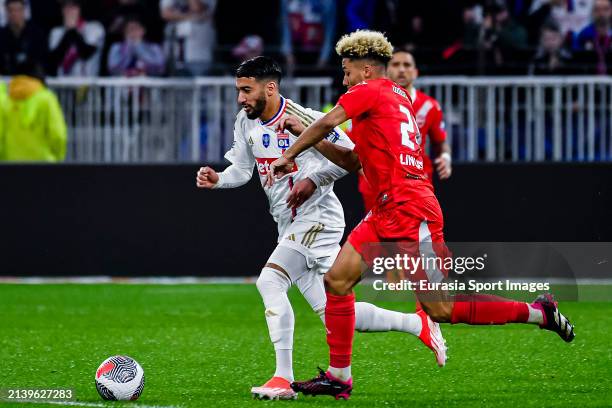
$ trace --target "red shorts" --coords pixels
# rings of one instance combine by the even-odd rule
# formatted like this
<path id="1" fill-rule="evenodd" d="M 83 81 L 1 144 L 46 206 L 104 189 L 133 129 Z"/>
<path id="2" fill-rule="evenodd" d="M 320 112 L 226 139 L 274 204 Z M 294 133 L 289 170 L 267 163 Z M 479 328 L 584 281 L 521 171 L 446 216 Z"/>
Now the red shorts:
<path id="1" fill-rule="evenodd" d="M 372 210 L 350 234 L 348 240 L 368 265 L 371 267 L 376 257 L 394 257 L 399 254 L 414 257 L 424 256 L 431 257 L 438 257 L 441 261 L 450 255 L 445 245 L 443 231 L 443 216 L 437 199 L 433 196 L 414 201 L 397 204 L 392 203 L 375 206 Z M 435 282 L 441 281 L 448 273 L 445 268 L 421 268 L 409 278 L 415 280 L 425 279 Z"/>

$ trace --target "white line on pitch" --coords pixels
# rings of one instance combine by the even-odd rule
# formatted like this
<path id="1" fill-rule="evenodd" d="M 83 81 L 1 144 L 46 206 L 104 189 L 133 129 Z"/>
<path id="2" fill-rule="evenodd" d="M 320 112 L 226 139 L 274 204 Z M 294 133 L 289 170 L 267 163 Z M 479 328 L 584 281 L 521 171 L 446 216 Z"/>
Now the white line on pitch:
<path id="1" fill-rule="evenodd" d="M 89 402 L 67 401 L 52 401 L 30 400 L 16 400 L 12 402 L 38 404 L 46 404 L 67 406 L 84 407 L 104 408 L 108 408 L 110 406 L 108 404 L 100 403 Z M 182 408 L 179 406 L 172 406 L 150 405 L 134 404 L 130 403 L 130 406 L 134 408 Z"/>

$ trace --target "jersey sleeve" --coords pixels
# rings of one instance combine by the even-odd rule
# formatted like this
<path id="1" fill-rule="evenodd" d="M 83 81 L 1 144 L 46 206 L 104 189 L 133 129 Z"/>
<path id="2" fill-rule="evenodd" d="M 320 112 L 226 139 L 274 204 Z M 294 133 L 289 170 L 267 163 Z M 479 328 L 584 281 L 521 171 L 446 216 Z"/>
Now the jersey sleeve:
<path id="1" fill-rule="evenodd" d="M 233 188 L 243 185 L 251 179 L 256 161 L 251 149 L 248 144 L 244 135 L 244 132 L 240 118 L 237 119 L 234 126 L 234 138 L 232 148 L 223 156 L 232 163 L 225 171 L 219 174 L 220 179 L 215 188 Z"/>
<path id="2" fill-rule="evenodd" d="M 307 178 L 311 179 L 318 188 L 322 186 L 326 186 L 347 175 L 349 173 L 342 168 L 329 161 L 328 161 L 326 165 L 317 170 L 306 175 Z"/>
<path id="3" fill-rule="evenodd" d="M 224 156 L 224 157 L 233 164 L 242 167 L 252 169 L 255 165 L 255 159 L 251 149 L 246 140 L 243 127 L 240 118 L 237 118 L 234 127 L 234 135 L 232 147 Z"/>
<path id="4" fill-rule="evenodd" d="M 440 144 L 446 141 L 447 135 L 445 128 L 445 125 L 443 117 L 443 113 L 439 104 L 437 101 L 434 101 L 434 107 L 432 111 L 432 122 L 429 133 L 429 137 L 431 138 L 431 142 L 436 144 Z"/>
<path id="5" fill-rule="evenodd" d="M 344 94 L 340 98 L 337 104 L 343 107 L 349 119 L 360 115 L 376 106 L 378 99 L 380 89 L 365 82 L 353 86 Z"/>
<path id="6" fill-rule="evenodd" d="M 340 146 L 348 148 L 352 150 L 354 149 L 354 143 L 350 139 L 346 133 L 338 126 L 333 129 L 326 137 L 327 140 Z M 322 112 L 320 112 L 306 107 L 305 111 L 308 115 L 310 117 L 316 120 L 326 115 Z M 311 122 L 306 125 L 308 125 L 313 122 Z"/>

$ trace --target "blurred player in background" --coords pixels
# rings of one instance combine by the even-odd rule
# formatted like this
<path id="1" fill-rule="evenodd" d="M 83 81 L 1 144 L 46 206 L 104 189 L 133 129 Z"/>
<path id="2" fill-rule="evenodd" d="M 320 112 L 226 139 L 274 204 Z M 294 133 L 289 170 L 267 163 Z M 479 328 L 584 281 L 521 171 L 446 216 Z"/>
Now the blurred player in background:
<path id="1" fill-rule="evenodd" d="M 310 381 L 292 383 L 292 389 L 311 395 L 328 395 L 348 399 L 352 391 L 351 363 L 355 316 L 353 287 L 360 280 L 365 269 L 387 247 L 394 244 L 398 256 L 441 258 L 448 256 L 444 242 L 442 213 L 431 184 L 424 171 L 420 135 L 410 97 L 405 90 L 386 77 L 386 65 L 392 57 L 392 46 L 381 32 L 357 31 L 340 39 L 336 47 L 344 72 L 343 84 L 349 87 L 334 109 L 310 125 L 282 156 L 271 164 L 267 184 L 274 185 L 274 179 L 291 174 L 299 154 L 322 140 L 337 125 L 351 118 L 353 127 L 351 137 L 355 144 L 354 151 L 333 145 L 333 152 L 325 152 L 326 157 L 347 170 L 355 171 L 362 167 L 368 180 L 377 193 L 377 202 L 373 209 L 351 233 L 334 263 L 324 278 L 327 295 L 325 322 L 330 353 L 329 369 Z M 427 315 L 438 322 L 484 325 L 515 323 L 537 324 L 542 328 L 556 332 L 566 343 L 574 339 L 573 325 L 560 312 L 551 295 L 541 295 L 531 304 L 484 294 L 456 294 L 453 298 L 445 291 L 414 291 Z M 447 272 L 434 267 L 417 268 L 411 277 L 418 282 L 441 283 Z"/>
<path id="2" fill-rule="evenodd" d="M 287 294 L 292 284 L 296 285 L 316 313 L 325 321 L 324 315 L 326 299 L 323 277 L 334 261 L 340 249 L 339 243 L 345 228 L 343 208 L 333 191 L 333 183 L 348 172 L 327 160 L 317 149 L 329 150 L 335 143 L 351 150 L 354 145 L 339 128 L 331 128 L 326 139 L 313 148 L 307 149 L 297 157 L 292 174 L 281 179 L 273 186 L 264 188 L 270 203 L 270 211 L 278 226 L 278 244 L 261 272 L 256 284 L 265 305 L 265 317 L 276 354 L 276 371 L 273 377 L 260 387 L 253 387 L 252 392 L 257 398 L 276 399 L 291 399 L 297 396 L 290 386 L 293 379 L 292 359 L 294 316 Z M 209 189 L 240 187 L 250 180 L 255 166 L 263 186 L 268 175 L 270 163 L 280 157 L 308 125 L 324 114 L 303 107 L 279 94 L 281 71 L 279 65 L 271 58 L 257 57 L 241 63 L 236 73 L 236 86 L 238 90 L 238 101 L 242 107 L 235 122 L 233 147 L 225 156 L 232 164 L 219 174 L 207 166 L 197 172 L 197 187 Z M 415 314 L 404 314 L 379 308 L 371 304 L 357 303 L 352 311 L 355 329 L 368 332 L 389 331 L 407 332 L 419 337 L 434 353 L 439 365 L 444 365 L 446 358 L 446 348 L 438 325 L 422 312 Z"/>

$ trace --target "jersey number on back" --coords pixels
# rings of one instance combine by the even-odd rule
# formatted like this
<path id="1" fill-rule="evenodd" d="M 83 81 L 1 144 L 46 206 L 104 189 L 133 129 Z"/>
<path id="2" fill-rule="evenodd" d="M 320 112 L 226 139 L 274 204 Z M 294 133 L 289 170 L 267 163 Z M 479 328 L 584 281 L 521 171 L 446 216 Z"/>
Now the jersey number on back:
<path id="1" fill-rule="evenodd" d="M 412 150 L 417 150 L 417 146 L 420 146 L 420 140 L 419 142 L 420 133 L 417 131 L 415 131 L 415 121 L 409 109 L 402 105 L 399 106 L 400 111 L 405 114 L 408 120 L 407 122 L 401 122 L 402 145 L 406 146 Z M 414 141 L 410 139 L 414 139 Z"/>

